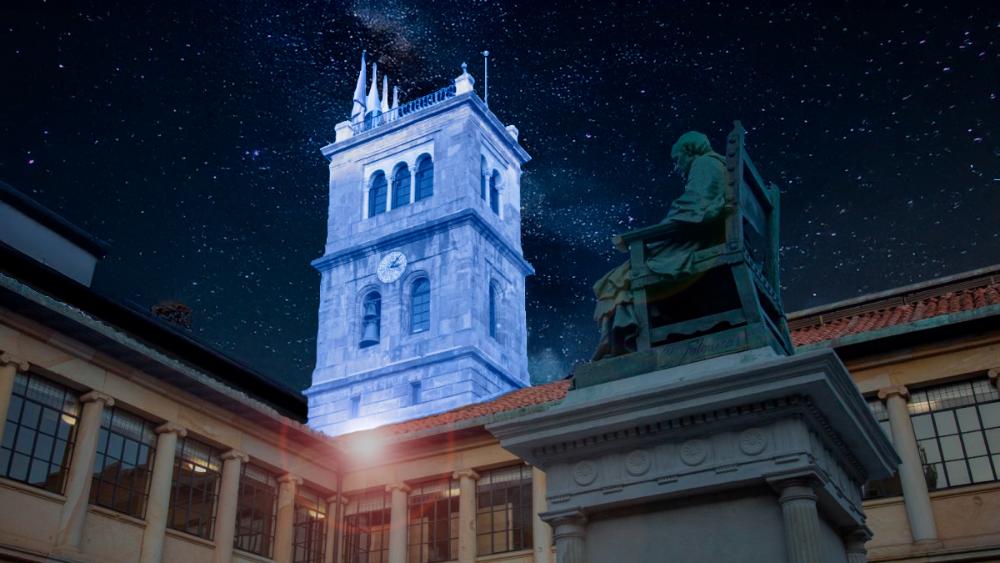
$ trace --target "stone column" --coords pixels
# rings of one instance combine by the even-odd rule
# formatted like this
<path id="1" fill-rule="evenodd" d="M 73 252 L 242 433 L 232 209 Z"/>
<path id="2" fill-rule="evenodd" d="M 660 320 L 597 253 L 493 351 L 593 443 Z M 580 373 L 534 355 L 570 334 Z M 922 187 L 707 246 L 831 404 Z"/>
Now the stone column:
<path id="1" fill-rule="evenodd" d="M 459 528 L 458 549 L 458 555 L 457 560 L 461 563 L 474 563 L 476 555 L 476 482 L 480 477 L 478 473 L 471 469 L 465 469 L 454 472 L 453 478 L 459 481 L 460 494 L 458 524 Z"/>
<path id="2" fill-rule="evenodd" d="M 539 514 L 547 510 L 546 488 L 546 474 L 536 467 L 532 467 L 532 499 L 533 515 L 532 520 L 534 563 L 552 563 L 552 528 L 540 518 Z"/>
<path id="3" fill-rule="evenodd" d="M 936 541 L 937 531 L 917 443 L 907 408 L 908 392 L 906 386 L 898 385 L 880 389 L 877 396 L 886 403 L 893 442 L 900 459 L 899 474 L 905 507 L 914 541 Z"/>
<path id="4" fill-rule="evenodd" d="M 302 479 L 291 474 L 286 474 L 278 478 L 279 486 L 276 513 L 276 524 L 274 542 L 274 562 L 279 563 L 292 563 L 293 557 L 294 527 L 295 500 L 297 489 L 302 483 Z"/>
<path id="5" fill-rule="evenodd" d="M 140 563 L 161 563 L 169 508 L 169 504 L 176 450 L 177 440 L 186 436 L 187 430 L 176 424 L 167 422 L 154 429 L 158 435 L 146 510 L 146 525 L 143 534 Z"/>
<path id="6" fill-rule="evenodd" d="M 386 486 L 386 492 L 391 493 L 391 504 L 388 563 L 407 563 L 407 504 L 408 494 L 411 488 L 404 483 L 394 483 Z"/>
<path id="7" fill-rule="evenodd" d="M 27 362 L 19 359 L 8 353 L 2 353 L 0 356 L 0 436 L 3 436 L 4 428 L 8 412 L 16 375 L 18 371 L 26 372 L 29 367 Z"/>
<path id="8" fill-rule="evenodd" d="M 217 508 L 215 528 L 215 547 L 213 563 L 231 563 L 234 545 L 236 520 L 238 502 L 239 484 L 241 473 L 241 464 L 249 461 L 248 454 L 231 449 L 220 457 L 224 460 Z"/>
<path id="9" fill-rule="evenodd" d="M 871 531 L 865 527 L 861 527 L 848 531 L 844 536 L 844 540 L 847 556 L 847 563 L 867 563 L 867 552 L 865 544 L 872 536 Z"/>
<path id="10" fill-rule="evenodd" d="M 585 563 L 586 559 L 585 547 L 586 529 L 586 516 L 580 509 L 573 509 L 553 514 L 547 514 L 545 519 L 551 526 L 556 547 L 557 563 Z"/>
<path id="11" fill-rule="evenodd" d="M 789 563 L 820 563 L 824 561 L 821 544 L 822 539 L 819 516 L 816 502 L 817 496 L 809 480 L 794 479 L 777 483 L 780 490 L 779 502 L 781 506 L 787 555 Z"/>
<path id="12" fill-rule="evenodd" d="M 343 528 L 344 514 L 348 500 L 344 495 L 335 494 L 326 499 L 327 509 L 327 529 L 325 541 L 324 560 L 325 563 L 335 563 L 340 560 L 337 551 L 338 549 L 343 550 Z M 340 509 L 338 513 L 338 505 Z"/>
<path id="13" fill-rule="evenodd" d="M 80 399 L 83 406 L 79 421 L 65 488 L 65 501 L 56 535 L 54 553 L 65 554 L 74 554 L 79 552 L 88 507 L 97 442 L 102 421 L 103 409 L 114 405 L 114 399 L 108 395 L 94 390 L 83 395 Z"/>

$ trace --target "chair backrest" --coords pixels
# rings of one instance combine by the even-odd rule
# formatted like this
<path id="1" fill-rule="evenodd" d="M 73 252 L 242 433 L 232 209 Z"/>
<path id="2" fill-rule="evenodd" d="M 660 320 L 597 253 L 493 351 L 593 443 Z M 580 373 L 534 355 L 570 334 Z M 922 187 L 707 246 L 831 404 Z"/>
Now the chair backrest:
<path id="1" fill-rule="evenodd" d="M 779 195 L 777 186 L 765 183 L 746 151 L 744 129 L 739 121 L 735 121 L 733 130 L 727 138 L 726 158 L 729 180 L 726 191 L 727 204 L 735 211 L 727 219 L 726 234 L 727 246 L 730 250 L 743 249 L 747 262 L 774 300 L 780 305 L 779 261 L 778 256 Z"/>

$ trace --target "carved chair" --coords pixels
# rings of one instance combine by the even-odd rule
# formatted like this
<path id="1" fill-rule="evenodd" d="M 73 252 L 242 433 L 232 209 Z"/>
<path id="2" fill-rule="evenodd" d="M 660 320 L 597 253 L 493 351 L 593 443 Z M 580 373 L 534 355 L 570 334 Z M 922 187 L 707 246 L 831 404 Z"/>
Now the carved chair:
<path id="1" fill-rule="evenodd" d="M 737 120 L 728 138 L 725 151 L 727 182 L 725 193 L 727 213 L 715 223 L 693 226 L 701 232 L 684 232 L 675 224 L 661 224 L 619 235 L 615 242 L 629 252 L 635 309 L 639 326 L 637 351 L 668 345 L 683 344 L 686 356 L 707 357 L 767 346 L 782 354 L 793 353 L 779 291 L 779 191 L 776 185 L 765 183 L 745 150 L 745 130 Z M 694 274 L 684 280 L 665 280 L 646 266 L 647 257 L 659 244 L 676 237 L 708 241 L 694 253 Z"/>

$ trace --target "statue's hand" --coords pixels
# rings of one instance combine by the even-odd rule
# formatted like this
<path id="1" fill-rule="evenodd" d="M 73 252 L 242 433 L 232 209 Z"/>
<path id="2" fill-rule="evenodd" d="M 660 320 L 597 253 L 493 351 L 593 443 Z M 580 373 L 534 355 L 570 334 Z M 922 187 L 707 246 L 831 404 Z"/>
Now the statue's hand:
<path id="1" fill-rule="evenodd" d="M 623 238 L 619 235 L 614 235 L 612 238 L 612 242 L 616 249 L 622 252 L 628 252 L 628 248 Z"/>

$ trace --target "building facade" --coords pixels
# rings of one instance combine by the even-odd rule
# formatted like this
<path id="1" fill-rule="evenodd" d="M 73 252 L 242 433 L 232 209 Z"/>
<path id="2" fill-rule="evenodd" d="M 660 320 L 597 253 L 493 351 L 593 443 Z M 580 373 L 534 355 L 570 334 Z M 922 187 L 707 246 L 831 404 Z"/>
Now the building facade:
<path id="1" fill-rule="evenodd" d="M 307 391 L 311 426 L 332 435 L 439 412 L 485 400 L 528 385 L 524 280 L 533 270 L 523 258 L 520 237 L 520 174 L 529 157 L 517 142 L 516 128 L 503 126 L 472 90 L 473 78 L 463 71 L 452 86 L 382 113 L 368 110 L 366 119 L 338 124 L 337 141 L 321 149 L 330 169 L 328 237 L 324 256 L 312 263 L 321 274 L 317 359 L 311 387 Z"/>

